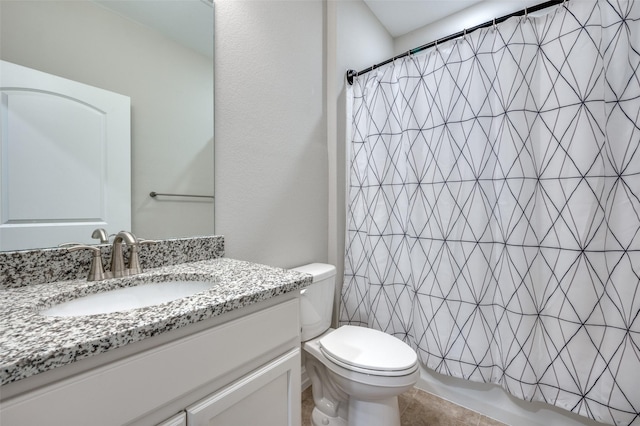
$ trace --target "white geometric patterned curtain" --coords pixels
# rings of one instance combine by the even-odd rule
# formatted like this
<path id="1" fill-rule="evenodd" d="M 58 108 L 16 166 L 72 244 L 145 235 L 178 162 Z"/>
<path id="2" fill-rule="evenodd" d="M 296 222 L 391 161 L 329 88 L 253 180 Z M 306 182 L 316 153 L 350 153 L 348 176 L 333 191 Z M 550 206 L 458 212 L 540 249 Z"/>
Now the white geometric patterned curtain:
<path id="1" fill-rule="evenodd" d="M 349 90 L 352 132 L 349 147 L 347 242 L 340 322 L 369 326 L 400 337 L 415 348 L 423 365 L 438 372 L 475 381 L 496 383 L 520 399 L 550 403 L 590 418 L 611 424 L 640 424 L 640 1 L 573 0 L 540 17 L 513 18 L 493 28 L 484 29 L 360 76 Z"/>

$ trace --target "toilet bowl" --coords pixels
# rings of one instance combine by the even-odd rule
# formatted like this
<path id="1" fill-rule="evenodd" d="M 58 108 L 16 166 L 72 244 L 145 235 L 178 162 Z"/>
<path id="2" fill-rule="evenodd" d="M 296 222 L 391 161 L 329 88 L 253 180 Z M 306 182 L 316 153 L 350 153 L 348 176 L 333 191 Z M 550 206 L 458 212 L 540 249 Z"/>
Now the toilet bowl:
<path id="1" fill-rule="evenodd" d="M 357 326 L 345 325 L 335 329 L 329 328 L 331 319 L 335 281 L 335 266 L 323 264 L 311 264 L 294 269 L 314 276 L 313 283 L 301 292 L 301 313 L 303 350 L 305 355 L 305 367 L 312 384 L 312 392 L 315 406 L 311 418 L 313 426 L 400 426 L 400 420 L 397 396 L 414 386 L 419 376 L 416 352 L 399 339 L 377 330 Z"/>

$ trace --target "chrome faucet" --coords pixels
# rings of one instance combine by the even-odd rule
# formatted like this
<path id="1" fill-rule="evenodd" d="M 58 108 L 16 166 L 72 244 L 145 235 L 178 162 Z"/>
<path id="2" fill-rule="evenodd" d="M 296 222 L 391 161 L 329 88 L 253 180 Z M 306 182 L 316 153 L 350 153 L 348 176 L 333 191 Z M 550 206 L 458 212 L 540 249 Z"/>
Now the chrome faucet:
<path id="1" fill-rule="evenodd" d="M 98 228 L 93 231 L 91 238 L 100 240 L 100 244 L 107 244 L 109 241 L 109 236 L 104 228 Z"/>
<path id="2" fill-rule="evenodd" d="M 137 274 L 143 272 L 139 259 L 138 248 L 140 244 L 153 244 L 157 241 L 137 239 L 132 233 L 126 231 L 120 231 L 115 237 L 112 245 L 112 249 L 110 271 L 104 271 L 102 265 L 101 252 L 98 247 L 88 245 L 71 243 L 60 245 L 70 251 L 75 251 L 85 249 L 92 251 L 92 259 L 87 281 L 94 281 L 112 278 L 118 278 Z M 130 247 L 129 260 L 128 269 L 125 265 L 122 245 L 125 244 Z"/>
<path id="3" fill-rule="evenodd" d="M 117 278 L 129 275 L 129 270 L 125 268 L 122 247 L 122 243 L 125 242 L 131 249 L 131 256 L 133 259 L 134 249 L 135 248 L 136 263 L 140 264 L 137 260 L 137 241 L 134 235 L 127 231 L 121 231 L 115 236 L 112 247 L 111 268 L 111 273 L 113 278 Z M 131 265 L 131 258 L 130 263 Z"/>

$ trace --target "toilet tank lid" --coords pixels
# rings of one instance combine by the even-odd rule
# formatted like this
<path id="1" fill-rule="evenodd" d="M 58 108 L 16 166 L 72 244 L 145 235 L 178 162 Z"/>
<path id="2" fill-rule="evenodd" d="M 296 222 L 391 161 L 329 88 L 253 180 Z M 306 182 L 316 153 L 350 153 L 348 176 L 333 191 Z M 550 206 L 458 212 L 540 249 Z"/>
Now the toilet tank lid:
<path id="1" fill-rule="evenodd" d="M 316 282 L 328 278 L 335 276 L 336 272 L 335 266 L 329 264 L 319 263 L 314 263 L 292 268 L 292 270 L 307 273 L 313 275 L 313 281 Z"/>

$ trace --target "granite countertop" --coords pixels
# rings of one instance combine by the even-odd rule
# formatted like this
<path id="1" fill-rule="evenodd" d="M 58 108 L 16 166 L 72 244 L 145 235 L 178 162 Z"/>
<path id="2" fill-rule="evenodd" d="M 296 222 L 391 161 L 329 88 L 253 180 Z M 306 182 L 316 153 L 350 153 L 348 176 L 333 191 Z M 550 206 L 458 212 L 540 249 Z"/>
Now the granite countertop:
<path id="1" fill-rule="evenodd" d="M 214 259 L 157 268 L 132 277 L 89 282 L 83 279 L 42 284 L 0 290 L 0 331 L 0 386 L 43 372 L 147 338 L 232 311 L 309 285 L 313 279 L 310 275 L 284 269 L 224 258 Z M 73 317 L 49 317 L 38 314 L 41 310 L 81 296 L 115 288 L 138 284 L 165 281 L 170 279 L 187 280 L 217 280 L 219 285 L 192 296 L 154 306 L 115 313 Z"/>

